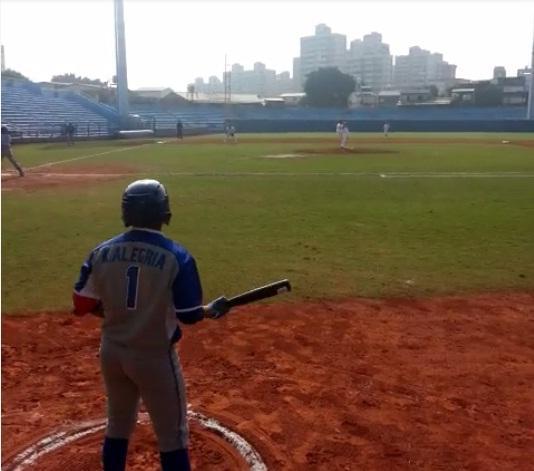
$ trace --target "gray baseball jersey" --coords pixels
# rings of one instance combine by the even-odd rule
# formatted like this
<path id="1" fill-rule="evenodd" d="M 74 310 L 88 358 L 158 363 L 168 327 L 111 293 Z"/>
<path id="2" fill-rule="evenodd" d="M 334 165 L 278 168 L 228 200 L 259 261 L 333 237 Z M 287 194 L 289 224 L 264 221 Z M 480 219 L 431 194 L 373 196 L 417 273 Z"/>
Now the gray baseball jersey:
<path id="1" fill-rule="evenodd" d="M 177 341 L 182 335 L 176 319 L 187 324 L 195 323 L 203 318 L 201 285 L 195 261 L 187 250 L 166 237 L 159 231 L 135 228 L 101 244 L 93 250 L 81 268 L 80 277 L 75 286 L 75 292 L 82 296 L 100 300 L 104 311 L 102 330 L 103 339 L 134 349 L 157 349 L 167 351 L 171 341 Z"/>
<path id="2" fill-rule="evenodd" d="M 187 425 L 184 383 L 177 356 L 172 346 L 182 335 L 176 319 L 189 325 L 203 319 L 202 289 L 195 261 L 187 250 L 164 236 L 160 231 L 134 228 L 95 247 L 82 267 L 79 279 L 75 286 L 75 295 L 99 300 L 102 304 L 103 312 L 101 356 L 102 370 L 108 397 L 108 419 L 107 436 L 114 438 L 128 438 L 135 424 L 139 397 L 143 399 L 154 425 L 161 452 L 187 447 Z"/>

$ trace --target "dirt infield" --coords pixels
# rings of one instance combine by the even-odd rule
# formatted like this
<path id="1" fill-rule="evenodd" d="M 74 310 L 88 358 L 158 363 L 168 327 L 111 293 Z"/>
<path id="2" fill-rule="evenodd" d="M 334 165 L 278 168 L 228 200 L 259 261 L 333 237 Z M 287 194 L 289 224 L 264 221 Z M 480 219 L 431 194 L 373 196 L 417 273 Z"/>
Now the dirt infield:
<path id="1" fill-rule="evenodd" d="M 38 190 L 43 188 L 64 187 L 79 188 L 101 182 L 123 178 L 125 174 L 135 174 L 140 171 L 137 167 L 124 165 L 95 164 L 79 167 L 70 167 L 65 165 L 61 165 L 49 167 L 44 166 L 38 169 L 32 170 L 27 170 L 25 177 L 19 177 L 16 173 L 12 172 L 2 173 L 2 191 L 29 191 Z"/>
<path id="2" fill-rule="evenodd" d="M 260 305 L 238 309 L 225 319 L 187 328 L 179 349 L 185 371 L 190 405 L 248 439 L 271 470 L 426 469 L 513 470 L 530 468 L 534 443 L 534 293 L 411 300 L 356 300 Z M 77 319 L 62 313 L 43 313 L 38 315 L 2 318 L 2 445 L 4 470 L 15 454 L 51 431 L 80 421 L 103 418 L 105 406 L 98 366 L 99 321 L 94 318 Z M 233 450 L 192 424 L 192 458 L 196 469 L 239 469 L 239 459 Z M 39 470 L 63 469 L 77 456 L 82 464 L 75 469 L 95 469 L 102 431 L 58 449 L 39 462 Z M 130 470 L 157 470 L 155 441 L 148 426 L 138 426 L 130 459 Z"/>
<path id="3" fill-rule="evenodd" d="M 328 148 L 312 149 L 301 149 L 293 151 L 296 154 L 302 154 L 304 157 L 306 154 L 315 155 L 339 155 L 362 154 L 395 154 L 400 152 L 391 150 L 375 148 L 364 148 L 352 147 L 344 149 L 337 147 L 326 147 Z"/>
<path id="4" fill-rule="evenodd" d="M 445 145 L 450 144 L 496 145 L 515 145 L 525 147 L 534 147 L 534 139 L 530 140 L 521 139 L 517 140 L 511 140 L 504 143 L 500 139 L 478 138 L 444 137 L 427 137 L 429 138 L 383 136 L 379 134 L 375 137 L 362 137 L 356 131 L 350 135 L 349 145 L 372 144 L 441 144 Z M 247 144 L 284 144 L 288 143 L 293 144 L 323 144 L 338 145 L 339 139 L 333 132 L 331 137 L 319 137 L 312 134 L 308 136 L 294 137 L 281 137 L 277 136 L 267 137 L 249 137 L 245 134 L 239 135 L 240 142 Z M 184 142 L 191 144 L 220 144 L 224 142 L 223 137 L 213 137 L 197 136 L 188 138 Z M 184 145 L 181 141 L 168 140 L 167 145 Z"/>

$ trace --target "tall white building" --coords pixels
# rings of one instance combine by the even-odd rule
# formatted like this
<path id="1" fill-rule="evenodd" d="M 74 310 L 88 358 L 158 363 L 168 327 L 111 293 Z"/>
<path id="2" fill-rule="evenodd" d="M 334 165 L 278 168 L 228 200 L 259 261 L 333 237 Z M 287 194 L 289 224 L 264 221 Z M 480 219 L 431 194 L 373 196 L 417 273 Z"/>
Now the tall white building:
<path id="1" fill-rule="evenodd" d="M 230 71 L 226 72 L 222 77 L 226 76 L 231 94 L 250 94 L 257 95 L 261 97 L 269 97 L 293 91 L 293 82 L 288 71 L 277 74 L 275 70 L 269 69 L 262 62 L 256 62 L 251 70 L 245 70 L 244 66 L 240 64 L 233 64 Z M 202 78 L 196 78 L 194 85 L 197 92 L 212 94 L 224 92 L 224 83 L 213 75 L 206 84 Z"/>
<path id="2" fill-rule="evenodd" d="M 218 77 L 214 76 L 210 76 L 207 83 L 205 82 L 203 78 L 196 78 L 194 82 L 194 88 L 195 92 L 200 93 L 215 94 L 224 93 L 224 85 L 222 81 Z"/>
<path id="3" fill-rule="evenodd" d="M 346 70 L 346 36 L 344 35 L 331 32 L 331 28 L 324 24 L 318 24 L 315 29 L 315 35 L 300 38 L 300 69 L 299 73 L 294 75 L 300 77 L 300 87 L 303 88 L 307 75 L 308 74 L 321 68 L 332 67 L 336 67 L 345 72 Z"/>
<path id="4" fill-rule="evenodd" d="M 261 62 L 255 62 L 252 70 L 246 70 L 239 64 L 232 65 L 231 84 L 232 93 L 255 94 L 264 97 L 272 95 L 275 87 L 276 75 L 275 70 L 269 69 Z"/>
<path id="5" fill-rule="evenodd" d="M 396 86 L 403 89 L 426 87 L 430 85 L 435 85 L 442 91 L 454 83 L 456 71 L 456 66 L 443 61 L 443 54 L 436 53 L 432 53 L 417 46 L 409 48 L 409 54 L 396 57 L 394 72 L 394 81 Z"/>
<path id="6" fill-rule="evenodd" d="M 301 62 L 300 57 L 295 57 L 293 60 L 293 73 L 294 89 L 297 91 L 302 89 L 302 85 L 303 81 L 301 77 Z"/>
<path id="7" fill-rule="evenodd" d="M 357 39 L 351 42 L 349 51 L 347 53 L 347 73 L 353 76 L 357 83 L 369 87 L 375 91 L 380 91 L 391 85 L 393 68 L 392 61 L 392 56 L 389 50 L 389 45 L 382 43 L 382 36 L 378 33 L 374 32 L 364 36 L 363 40 Z"/>

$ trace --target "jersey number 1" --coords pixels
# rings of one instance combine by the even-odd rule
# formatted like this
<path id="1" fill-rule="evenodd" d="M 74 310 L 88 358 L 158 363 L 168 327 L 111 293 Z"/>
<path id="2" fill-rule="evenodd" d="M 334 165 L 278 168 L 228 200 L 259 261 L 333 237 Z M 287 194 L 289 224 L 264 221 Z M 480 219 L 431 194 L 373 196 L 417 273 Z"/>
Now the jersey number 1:
<path id="1" fill-rule="evenodd" d="M 140 267 L 136 265 L 130 265 L 127 269 L 126 273 L 127 283 L 127 294 L 126 303 L 127 309 L 131 310 L 135 310 L 137 306 L 137 301 L 138 287 Z"/>

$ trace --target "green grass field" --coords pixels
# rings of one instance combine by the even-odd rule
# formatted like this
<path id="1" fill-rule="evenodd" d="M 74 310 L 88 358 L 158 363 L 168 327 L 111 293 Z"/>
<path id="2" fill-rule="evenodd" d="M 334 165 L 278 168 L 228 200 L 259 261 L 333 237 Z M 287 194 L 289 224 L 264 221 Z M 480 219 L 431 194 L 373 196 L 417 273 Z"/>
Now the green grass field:
<path id="1" fill-rule="evenodd" d="M 32 172 L 108 172 L 126 174 L 116 178 L 73 185 L 18 189 L 15 181 L 2 195 L 2 305 L 4 313 L 69 308 L 72 286 L 84 258 L 97 243 L 122 231 L 119 200 L 126 184 L 137 178 L 152 177 L 163 181 L 169 192 L 174 215 L 167 234 L 187 247 L 196 257 L 208 298 L 222 293 L 233 294 L 261 283 L 288 276 L 295 287 L 290 299 L 360 296 L 420 296 L 463 292 L 529 290 L 534 288 L 534 134 L 411 134 L 405 133 L 386 139 L 377 134 L 352 134 L 350 142 L 359 154 L 337 154 L 334 134 L 241 135 L 238 145 L 223 145 L 221 136 L 187 139 L 181 144 L 169 139 L 164 145 L 154 142 L 137 145 L 128 141 L 84 142 L 68 148 L 59 143 L 15 146 L 16 158 Z M 299 158 L 263 158 L 269 155 L 301 153 Z M 54 161 L 56 165 L 30 169 Z"/>

